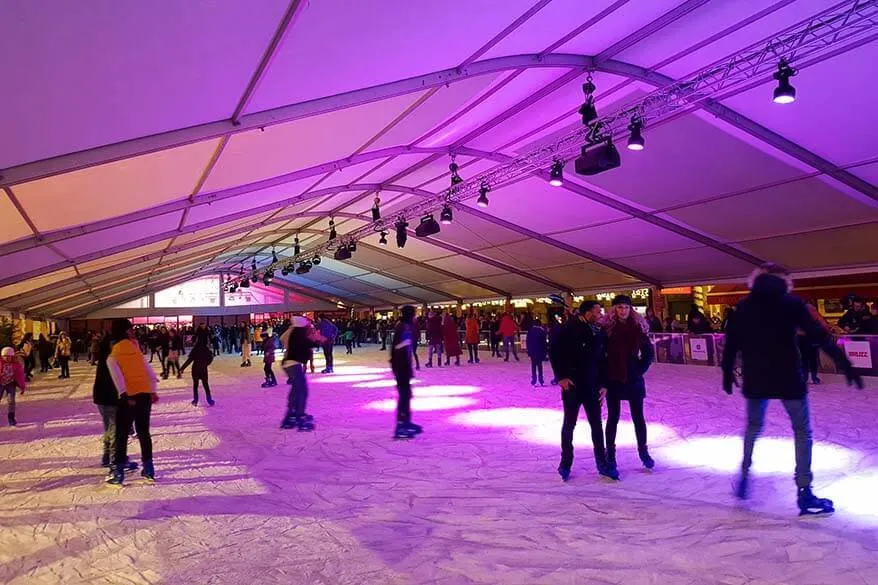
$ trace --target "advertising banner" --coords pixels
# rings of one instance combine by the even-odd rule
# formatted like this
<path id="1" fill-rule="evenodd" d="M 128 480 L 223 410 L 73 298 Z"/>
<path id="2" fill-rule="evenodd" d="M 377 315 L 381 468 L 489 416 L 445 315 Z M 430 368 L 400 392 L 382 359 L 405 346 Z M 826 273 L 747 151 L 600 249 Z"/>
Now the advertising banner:
<path id="1" fill-rule="evenodd" d="M 844 349 L 852 365 L 857 368 L 872 369 L 872 358 L 870 345 L 869 341 L 860 341 L 844 340 Z"/>
<path id="2" fill-rule="evenodd" d="M 693 360 L 704 361 L 708 361 L 709 357 L 707 343 L 707 338 L 702 338 L 690 337 L 690 345 L 691 357 Z"/>

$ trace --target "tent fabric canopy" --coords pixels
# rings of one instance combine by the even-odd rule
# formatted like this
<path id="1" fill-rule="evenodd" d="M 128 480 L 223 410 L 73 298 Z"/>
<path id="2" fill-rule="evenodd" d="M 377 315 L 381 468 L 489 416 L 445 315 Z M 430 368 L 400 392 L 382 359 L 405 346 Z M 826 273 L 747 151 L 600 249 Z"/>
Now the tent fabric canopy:
<path id="1" fill-rule="evenodd" d="M 259 3 L 160 0 L 146 5 L 103 1 L 84 11 L 62 0 L 39 3 L 16 1 L 0 4 L 0 54 L 8 55 L 0 101 L 0 258 L 0 307 L 51 316 L 83 316 L 201 275 L 231 272 L 291 255 L 296 235 L 304 251 L 327 241 L 330 216 L 340 236 L 367 224 L 376 194 L 384 217 L 447 188 L 452 153 L 465 179 L 505 163 L 579 125 L 582 83 L 592 75 L 599 114 L 609 113 L 827 9 L 826 1 L 756 0 L 744 3 L 697 0 L 614 1 L 546 0 L 473 0 L 462 4 L 434 1 L 265 0 Z M 795 104 L 772 104 L 773 79 L 747 84 L 693 110 L 644 129 L 645 151 L 622 151 L 622 167 L 593 177 L 576 176 L 568 163 L 561 188 L 533 175 L 491 191 L 487 210 L 468 201 L 457 206 L 453 223 L 431 238 L 409 237 L 406 248 L 380 247 L 378 233 L 365 238 L 350 261 L 325 260 L 308 274 L 282 277 L 292 286 L 323 300 L 374 307 L 563 292 L 741 279 L 760 261 L 775 261 L 803 274 L 878 266 L 878 153 L 870 87 L 877 35 L 873 33 L 797 66 Z"/>

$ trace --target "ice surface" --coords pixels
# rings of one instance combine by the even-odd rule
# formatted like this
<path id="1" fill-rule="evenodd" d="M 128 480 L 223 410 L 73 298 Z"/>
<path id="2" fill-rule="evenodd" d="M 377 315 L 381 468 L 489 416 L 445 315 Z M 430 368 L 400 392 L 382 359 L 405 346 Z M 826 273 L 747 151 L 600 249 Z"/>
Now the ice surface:
<path id="1" fill-rule="evenodd" d="M 650 473 L 639 466 L 630 423 L 623 419 L 619 436 L 621 483 L 609 483 L 595 475 L 584 416 L 576 432 L 577 457 L 569 484 L 558 478 L 559 389 L 529 386 L 529 366 L 482 358 L 482 364 L 420 371 L 414 387 L 414 420 L 425 426 L 425 434 L 410 442 L 392 441 L 394 395 L 385 355 L 371 345 L 348 357 L 337 351 L 336 377 L 311 375 L 309 406 L 318 426 L 313 434 L 279 430 L 287 388 L 260 389 L 262 367 L 240 368 L 234 357 L 217 358 L 210 372 L 216 407 L 190 407 L 189 379 L 163 382 L 153 416 L 157 484 L 145 485 L 136 473 L 123 490 L 104 486 L 100 458 L 100 420 L 90 398 L 93 370 L 82 362 L 72 365 L 73 380 L 44 379 L 18 400 L 19 428 L 0 427 L 0 583 L 20 585 L 71 583 L 108 584 L 436 584 L 497 583 L 524 584 L 878 584 L 878 459 L 875 380 L 862 393 L 845 387 L 840 378 L 830 376 L 812 392 L 817 494 L 836 499 L 836 516 L 812 521 L 797 519 L 794 497 L 791 430 L 780 404 L 770 407 L 764 440 L 757 444 L 752 499 L 743 506 L 731 498 L 731 482 L 738 464 L 744 401 L 722 394 L 718 369 L 656 364 L 648 375 L 647 415 L 656 470 Z M 132 440 L 131 454 L 139 460 L 139 446 Z"/>

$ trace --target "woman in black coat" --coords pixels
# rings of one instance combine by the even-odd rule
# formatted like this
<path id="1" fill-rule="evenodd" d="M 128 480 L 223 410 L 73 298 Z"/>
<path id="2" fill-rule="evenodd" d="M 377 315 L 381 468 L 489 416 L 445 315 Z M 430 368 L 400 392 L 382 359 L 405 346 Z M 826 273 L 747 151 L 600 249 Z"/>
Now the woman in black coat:
<path id="1" fill-rule="evenodd" d="M 639 456 L 644 466 L 651 470 L 654 466 L 654 460 L 650 457 L 647 446 L 647 430 L 643 408 L 646 391 L 644 376 L 654 359 L 654 350 L 647 334 L 649 326 L 645 319 L 631 308 L 631 299 L 623 294 L 613 299 L 613 310 L 606 323 L 607 340 L 606 375 L 606 396 L 608 416 L 606 430 L 607 461 L 610 468 L 616 471 L 615 446 L 616 433 L 623 400 L 628 402 L 637 440 Z"/>
<path id="2" fill-rule="evenodd" d="M 212 398 L 208 378 L 208 367 L 212 363 L 214 356 L 213 350 L 205 343 L 203 339 L 199 339 L 191 351 L 186 361 L 179 370 L 179 376 L 191 364 L 193 364 L 192 370 L 193 388 L 193 399 L 191 403 L 193 406 L 197 406 L 199 401 L 198 384 L 200 379 L 203 386 L 208 405 L 212 406 L 216 403 Z"/>

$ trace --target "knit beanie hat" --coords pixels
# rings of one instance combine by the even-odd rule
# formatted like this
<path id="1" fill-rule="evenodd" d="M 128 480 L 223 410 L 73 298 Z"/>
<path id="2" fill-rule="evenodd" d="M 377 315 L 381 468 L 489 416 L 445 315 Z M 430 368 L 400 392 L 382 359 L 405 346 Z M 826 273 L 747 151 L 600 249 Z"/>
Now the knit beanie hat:
<path id="1" fill-rule="evenodd" d="M 630 306 L 632 305 L 632 300 L 630 296 L 626 295 L 618 295 L 612 299 L 612 306 L 614 306 L 622 304 L 626 304 Z"/>
<path id="2" fill-rule="evenodd" d="M 14 357 L 15 355 L 15 350 L 11 347 L 5 347 L 2 349 L 2 353 L 0 353 L 0 356 L 5 357 Z"/>
<path id="3" fill-rule="evenodd" d="M 130 320 L 126 319 L 113 319 L 111 326 L 111 334 L 113 339 L 117 340 L 121 340 L 127 337 L 127 333 L 133 326 Z"/>

